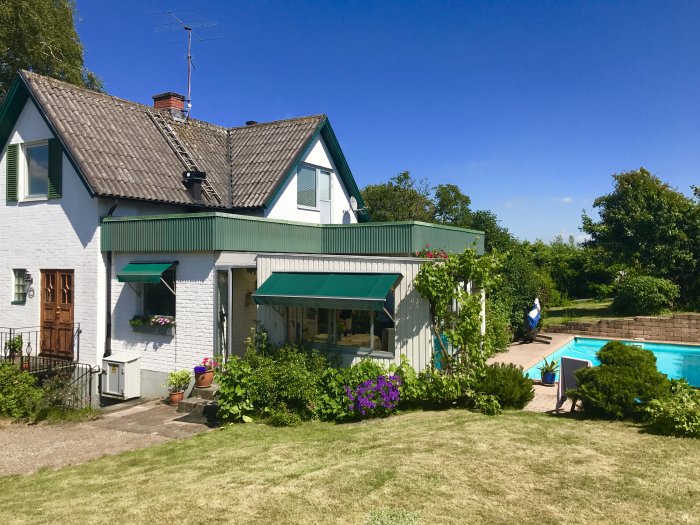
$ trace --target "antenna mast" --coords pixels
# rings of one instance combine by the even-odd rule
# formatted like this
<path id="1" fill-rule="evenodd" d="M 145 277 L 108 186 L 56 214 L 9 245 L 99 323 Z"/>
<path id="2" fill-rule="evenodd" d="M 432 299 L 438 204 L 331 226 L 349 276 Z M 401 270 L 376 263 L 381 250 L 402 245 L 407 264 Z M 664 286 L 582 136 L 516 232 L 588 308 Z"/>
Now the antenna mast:
<path id="1" fill-rule="evenodd" d="M 156 29 L 156 31 L 173 31 L 183 29 L 187 32 L 187 96 L 185 102 L 184 112 L 188 118 L 192 107 L 191 98 L 192 69 L 197 69 L 193 63 L 192 52 L 193 35 L 197 42 L 205 42 L 211 40 L 219 40 L 224 38 L 202 38 L 193 30 L 197 28 L 206 28 L 218 25 L 218 22 L 210 22 L 202 21 L 195 23 L 186 23 L 175 14 L 176 12 L 187 11 L 192 11 L 195 9 L 187 9 L 179 11 L 167 11 L 164 13 L 150 13 L 150 15 L 165 14 L 169 15 L 175 21 Z"/>
<path id="2" fill-rule="evenodd" d="M 191 53 L 192 37 L 192 28 L 183 24 L 183 28 L 188 32 L 188 42 L 187 65 L 187 93 L 186 104 L 185 106 L 188 117 L 191 110 L 191 77 L 192 57 Z"/>

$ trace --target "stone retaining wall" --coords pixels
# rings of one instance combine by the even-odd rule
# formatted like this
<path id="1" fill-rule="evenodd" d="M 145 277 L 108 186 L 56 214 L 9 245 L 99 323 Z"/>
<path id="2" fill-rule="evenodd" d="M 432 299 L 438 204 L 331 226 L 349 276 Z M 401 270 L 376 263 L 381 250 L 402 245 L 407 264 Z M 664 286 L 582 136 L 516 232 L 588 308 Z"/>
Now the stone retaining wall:
<path id="1" fill-rule="evenodd" d="M 605 319 L 595 322 L 569 322 L 563 325 L 549 325 L 543 330 L 552 333 L 565 333 L 585 336 L 604 337 L 626 339 L 636 339 L 668 341 L 696 343 L 700 342 L 700 314 L 674 314 L 669 317 L 660 317 L 638 316 L 633 318 L 619 319 Z"/>

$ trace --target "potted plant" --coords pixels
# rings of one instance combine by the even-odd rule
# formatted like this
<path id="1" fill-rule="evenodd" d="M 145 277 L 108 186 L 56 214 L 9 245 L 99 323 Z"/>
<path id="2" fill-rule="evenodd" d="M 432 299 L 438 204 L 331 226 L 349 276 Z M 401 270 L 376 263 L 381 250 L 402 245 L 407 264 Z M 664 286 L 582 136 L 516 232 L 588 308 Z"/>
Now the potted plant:
<path id="1" fill-rule="evenodd" d="M 541 380 L 543 385 L 550 386 L 554 385 L 556 381 L 556 374 L 559 368 L 559 363 L 555 360 L 548 362 L 546 358 L 544 358 L 544 362 L 542 366 L 538 367 L 541 373 Z"/>
<path id="2" fill-rule="evenodd" d="M 190 384 L 191 376 L 191 372 L 188 370 L 181 370 L 177 371 L 173 371 L 169 373 L 166 383 L 169 393 L 170 405 L 177 405 L 184 397 L 184 393 Z"/>
<path id="3" fill-rule="evenodd" d="M 209 388 L 213 382 L 215 370 L 218 368 L 219 364 L 214 358 L 205 357 L 202 361 L 200 365 L 194 367 L 195 381 L 196 387 L 201 388 Z"/>
<path id="4" fill-rule="evenodd" d="M 14 359 L 17 356 L 21 355 L 22 348 L 23 344 L 23 340 L 22 335 L 18 335 L 11 338 L 5 342 L 4 348 L 7 355 L 10 359 Z"/>

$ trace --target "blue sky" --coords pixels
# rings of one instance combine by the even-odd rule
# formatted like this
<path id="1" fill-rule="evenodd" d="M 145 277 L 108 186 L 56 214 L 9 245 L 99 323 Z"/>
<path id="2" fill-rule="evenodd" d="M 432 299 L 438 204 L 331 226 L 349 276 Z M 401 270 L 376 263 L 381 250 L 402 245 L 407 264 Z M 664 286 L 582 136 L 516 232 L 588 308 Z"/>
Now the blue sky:
<path id="1" fill-rule="evenodd" d="M 102 77 L 110 94 L 148 104 L 155 92 L 186 90 L 185 31 L 157 31 L 173 20 L 150 13 L 187 9 L 176 14 L 188 22 L 219 22 L 198 32 L 203 39 L 221 38 L 194 45 L 193 117 L 225 125 L 240 125 L 247 120 L 263 121 L 319 113 L 328 114 L 359 186 L 385 181 L 403 169 L 434 184 L 455 183 L 472 199 L 473 209 L 491 209 L 518 238 L 551 240 L 557 234 L 578 236 L 582 209 L 590 210 L 594 198 L 612 191 L 611 174 L 643 166 L 687 195 L 700 178 L 700 2 L 406 2 L 270 2 L 121 0 L 117 2 L 78 1 L 78 32 L 85 46 L 87 66 Z"/>

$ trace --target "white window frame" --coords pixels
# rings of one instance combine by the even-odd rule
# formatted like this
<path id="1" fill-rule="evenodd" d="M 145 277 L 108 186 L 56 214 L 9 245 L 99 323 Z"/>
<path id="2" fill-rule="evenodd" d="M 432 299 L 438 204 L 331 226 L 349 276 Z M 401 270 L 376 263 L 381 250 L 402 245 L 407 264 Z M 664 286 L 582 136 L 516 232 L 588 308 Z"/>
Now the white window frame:
<path id="1" fill-rule="evenodd" d="M 21 269 L 15 268 L 13 270 L 12 293 L 12 304 L 25 304 L 27 297 L 27 284 L 25 278 L 27 271 L 26 269 Z M 22 292 L 23 298 L 21 299 L 18 298 L 18 279 L 21 279 Z"/>
<path id="2" fill-rule="evenodd" d="M 47 180 L 47 192 L 44 194 L 29 194 L 29 161 L 28 150 L 42 146 L 47 148 L 47 159 L 49 154 L 49 141 L 46 139 L 42 140 L 23 143 L 21 148 L 22 154 L 21 173 L 19 175 L 20 182 L 19 195 L 21 195 L 21 201 L 25 202 L 32 201 L 43 201 L 48 200 L 49 176 L 49 167 L 47 163 L 47 170 L 46 174 Z"/>
<path id="3" fill-rule="evenodd" d="M 329 200 L 332 204 L 333 194 L 333 189 L 334 171 L 332 168 L 324 167 L 302 162 L 297 164 L 296 172 L 297 182 L 296 196 L 297 208 L 310 211 L 314 211 L 321 212 L 320 203 L 321 199 L 320 194 L 320 182 L 321 172 L 325 172 L 330 174 L 329 179 L 329 186 L 330 198 Z M 298 194 L 299 190 L 298 179 L 299 167 L 303 167 L 315 170 L 316 174 L 315 183 L 315 189 L 316 201 L 315 206 L 311 206 L 303 205 L 298 203 Z"/>

